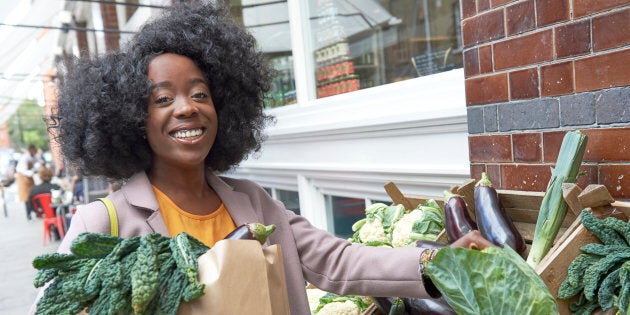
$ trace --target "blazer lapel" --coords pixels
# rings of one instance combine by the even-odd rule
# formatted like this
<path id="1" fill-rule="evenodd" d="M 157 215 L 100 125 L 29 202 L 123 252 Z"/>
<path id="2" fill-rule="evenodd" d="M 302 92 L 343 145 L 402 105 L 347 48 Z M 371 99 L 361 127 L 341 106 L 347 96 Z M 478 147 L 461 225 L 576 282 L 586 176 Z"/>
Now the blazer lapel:
<path id="1" fill-rule="evenodd" d="M 260 218 L 257 216 L 252 203 L 248 195 L 241 192 L 235 191 L 233 187 L 211 172 L 208 172 L 206 176 L 207 181 L 219 196 L 230 214 L 236 226 L 239 226 L 247 223 L 260 222 Z"/>
<path id="2" fill-rule="evenodd" d="M 145 172 L 139 172 L 131 177 L 121 189 L 129 203 L 133 206 L 139 208 L 152 212 L 146 220 L 151 230 L 164 236 L 169 236 L 168 230 L 166 227 L 160 211 L 159 210 L 159 206 L 149 180 Z"/>

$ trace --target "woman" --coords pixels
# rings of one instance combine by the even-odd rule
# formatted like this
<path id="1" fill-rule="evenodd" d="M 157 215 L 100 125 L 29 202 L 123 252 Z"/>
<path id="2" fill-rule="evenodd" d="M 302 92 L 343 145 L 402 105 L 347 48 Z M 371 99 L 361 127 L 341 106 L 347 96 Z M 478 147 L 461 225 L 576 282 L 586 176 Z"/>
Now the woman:
<path id="1" fill-rule="evenodd" d="M 206 5 L 177 5 L 143 27 L 124 51 L 89 60 L 80 61 L 73 66 L 60 93 L 58 119 L 59 139 L 65 158 L 90 175 L 102 175 L 115 179 L 126 179 L 126 184 L 109 196 L 118 213 L 120 237 L 128 237 L 154 232 L 172 236 L 185 231 L 211 246 L 239 224 L 257 222 L 276 225 L 276 231 L 269 237 L 268 244 L 279 244 L 283 252 L 291 314 L 310 314 L 304 285 L 307 281 L 324 290 L 342 294 L 421 297 L 427 296 L 418 272 L 421 249 L 417 248 L 375 248 L 352 244 L 314 227 L 305 219 L 284 208 L 283 204 L 272 199 L 261 187 L 250 181 L 215 175 L 237 165 L 249 154 L 260 149 L 263 138 L 262 130 L 271 119 L 263 113 L 262 97 L 269 90 L 271 73 L 260 52 L 256 50 L 254 38 L 230 19 L 228 7 Z M 109 233 L 110 223 L 105 205 L 98 201 L 79 208 L 58 251 L 67 253 L 72 240 L 82 231 Z M 454 245 L 482 248 L 490 244 L 474 231 Z"/>

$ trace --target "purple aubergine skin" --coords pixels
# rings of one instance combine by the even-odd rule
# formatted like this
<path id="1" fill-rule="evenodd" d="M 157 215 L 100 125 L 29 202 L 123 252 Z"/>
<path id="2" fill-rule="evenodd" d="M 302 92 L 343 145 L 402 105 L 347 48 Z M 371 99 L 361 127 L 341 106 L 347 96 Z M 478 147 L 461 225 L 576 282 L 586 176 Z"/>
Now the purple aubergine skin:
<path id="1" fill-rule="evenodd" d="M 445 223 L 445 228 L 450 242 L 453 242 L 470 232 L 477 229 L 475 222 L 470 217 L 465 201 L 461 196 L 452 195 L 444 205 Z"/>
<path id="2" fill-rule="evenodd" d="M 411 298 L 402 298 L 405 305 L 405 309 L 409 315 L 456 315 L 456 313 L 444 299 L 433 299 L 425 298 L 421 299 Z"/>
<path id="3" fill-rule="evenodd" d="M 502 246 L 506 244 L 522 256 L 526 250 L 526 246 L 522 237 L 507 214 L 498 197 L 497 191 L 491 186 L 478 185 L 474 188 L 475 210 L 476 221 L 478 229 L 483 236 L 495 245 Z"/>
<path id="4" fill-rule="evenodd" d="M 243 224 L 238 227 L 227 235 L 224 239 L 233 239 L 252 240 L 256 240 L 250 230 L 248 226 L 249 225 Z"/>

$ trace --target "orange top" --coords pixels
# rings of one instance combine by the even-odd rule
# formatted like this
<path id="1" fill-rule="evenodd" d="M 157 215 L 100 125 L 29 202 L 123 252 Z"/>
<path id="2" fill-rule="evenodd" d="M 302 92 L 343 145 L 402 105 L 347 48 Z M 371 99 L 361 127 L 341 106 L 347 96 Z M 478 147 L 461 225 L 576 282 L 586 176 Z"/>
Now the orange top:
<path id="1" fill-rule="evenodd" d="M 171 237 L 183 232 L 187 233 L 210 247 L 220 240 L 224 239 L 228 234 L 236 228 L 236 226 L 223 203 L 219 207 L 217 210 L 207 215 L 197 215 L 191 214 L 183 210 L 179 207 L 166 195 L 154 186 L 152 186 L 156 196 L 161 214 Z"/>

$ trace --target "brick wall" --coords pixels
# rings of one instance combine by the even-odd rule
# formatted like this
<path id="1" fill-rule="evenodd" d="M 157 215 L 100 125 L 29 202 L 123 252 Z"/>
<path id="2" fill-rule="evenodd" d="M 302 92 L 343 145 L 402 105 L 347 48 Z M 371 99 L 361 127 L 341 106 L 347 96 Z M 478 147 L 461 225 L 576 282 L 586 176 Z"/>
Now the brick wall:
<path id="1" fill-rule="evenodd" d="M 481 172 L 486 171 L 497 188 L 533 191 L 544 191 L 551 175 L 550 168 L 555 162 L 564 134 L 568 130 L 582 130 L 589 138 L 582 169 L 585 173 L 577 183 L 582 187 L 592 183 L 605 184 L 616 199 L 630 199 L 630 0 L 524 0 L 461 0 L 464 49 L 464 66 L 469 133 L 471 176 L 478 179 Z"/>
<path id="2" fill-rule="evenodd" d="M 103 23 L 104 29 L 119 30 L 119 25 L 117 16 L 116 5 L 106 4 L 100 4 L 101 12 Z M 119 49 L 120 34 L 113 32 L 109 32 L 105 34 L 105 45 L 106 51 L 111 51 Z"/>

